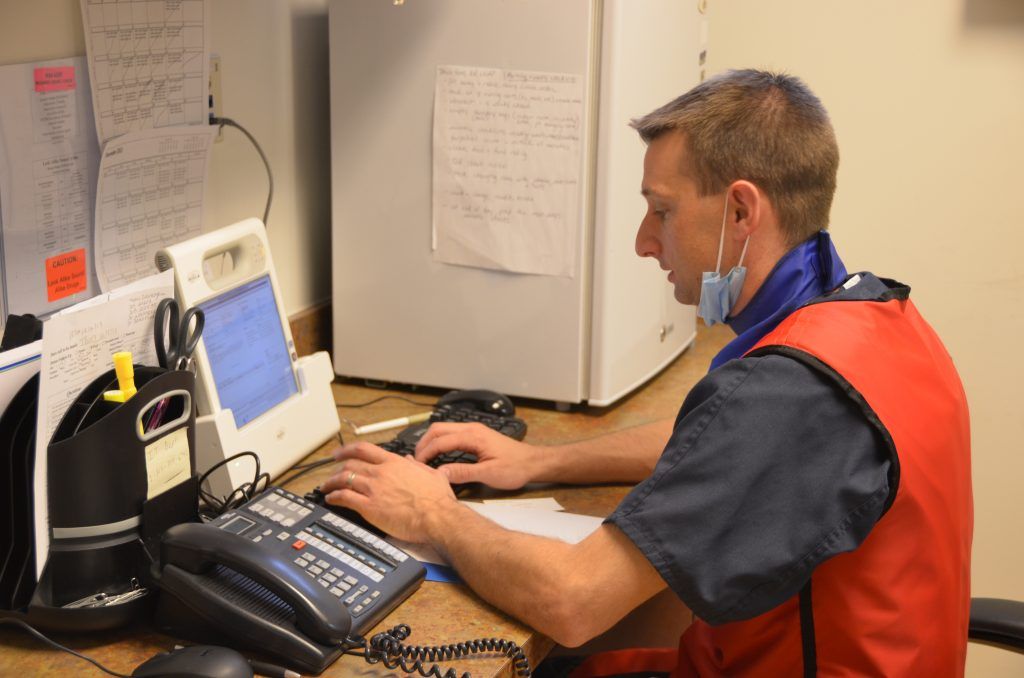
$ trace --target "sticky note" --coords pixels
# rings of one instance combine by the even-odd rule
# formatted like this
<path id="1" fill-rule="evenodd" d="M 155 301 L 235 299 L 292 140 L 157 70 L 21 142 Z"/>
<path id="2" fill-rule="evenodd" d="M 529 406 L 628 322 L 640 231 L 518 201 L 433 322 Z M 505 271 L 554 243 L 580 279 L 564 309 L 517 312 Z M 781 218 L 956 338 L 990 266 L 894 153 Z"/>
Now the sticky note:
<path id="1" fill-rule="evenodd" d="M 61 91 L 74 90 L 76 86 L 75 74 L 75 70 L 74 66 L 61 66 L 59 67 L 42 67 L 34 69 L 34 75 L 35 91 L 38 93 L 45 93 Z"/>
<path id="2" fill-rule="evenodd" d="M 145 447 L 147 478 L 147 499 L 153 498 L 189 478 L 191 474 L 190 455 L 187 433 L 187 427 L 182 427 L 162 437 Z"/>
<path id="3" fill-rule="evenodd" d="M 87 289 L 85 248 L 81 248 L 67 253 L 56 255 L 45 260 L 47 296 L 49 302 L 53 302 L 63 298 Z"/>

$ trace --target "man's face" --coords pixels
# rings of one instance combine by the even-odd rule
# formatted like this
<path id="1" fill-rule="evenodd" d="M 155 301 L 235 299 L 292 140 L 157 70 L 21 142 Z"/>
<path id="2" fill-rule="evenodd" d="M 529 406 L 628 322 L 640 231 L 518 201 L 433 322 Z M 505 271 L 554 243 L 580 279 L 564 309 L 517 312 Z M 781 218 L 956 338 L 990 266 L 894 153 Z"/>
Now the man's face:
<path id="1" fill-rule="evenodd" d="M 683 132 L 668 132 L 654 139 L 648 146 L 645 157 L 642 189 L 648 208 L 638 230 L 635 247 L 638 256 L 656 258 L 662 269 L 669 271 L 668 280 L 674 284 L 674 296 L 681 304 L 696 305 L 699 299 L 702 272 L 715 270 L 724 204 L 722 195 L 699 197 L 696 182 L 683 173 L 686 145 Z"/>

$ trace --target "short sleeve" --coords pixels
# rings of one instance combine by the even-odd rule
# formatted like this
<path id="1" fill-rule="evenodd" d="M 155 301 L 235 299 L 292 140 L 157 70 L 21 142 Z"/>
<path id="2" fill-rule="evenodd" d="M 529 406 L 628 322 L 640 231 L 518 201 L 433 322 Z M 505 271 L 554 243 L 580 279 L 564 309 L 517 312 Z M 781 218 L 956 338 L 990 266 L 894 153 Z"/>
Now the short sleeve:
<path id="1" fill-rule="evenodd" d="M 836 555 L 855 549 L 866 537 L 889 503 L 891 453 L 878 426 L 831 378 L 804 363 L 778 354 L 732 360 L 709 374 L 688 395 L 677 418 L 674 431 L 652 475 L 635 488 L 608 519 L 634 542 L 678 596 L 705 622 L 717 624 L 750 618 L 768 611 L 798 593 L 817 565 Z"/>

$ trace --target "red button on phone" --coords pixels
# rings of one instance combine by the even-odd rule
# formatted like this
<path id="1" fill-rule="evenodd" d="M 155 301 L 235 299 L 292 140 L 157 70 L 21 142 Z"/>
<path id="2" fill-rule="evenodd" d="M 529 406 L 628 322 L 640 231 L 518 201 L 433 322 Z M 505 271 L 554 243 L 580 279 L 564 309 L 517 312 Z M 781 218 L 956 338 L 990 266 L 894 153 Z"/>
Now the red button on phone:
<path id="1" fill-rule="evenodd" d="M 307 543 L 301 540 L 296 540 L 292 545 L 293 549 L 300 550 L 306 547 Z"/>

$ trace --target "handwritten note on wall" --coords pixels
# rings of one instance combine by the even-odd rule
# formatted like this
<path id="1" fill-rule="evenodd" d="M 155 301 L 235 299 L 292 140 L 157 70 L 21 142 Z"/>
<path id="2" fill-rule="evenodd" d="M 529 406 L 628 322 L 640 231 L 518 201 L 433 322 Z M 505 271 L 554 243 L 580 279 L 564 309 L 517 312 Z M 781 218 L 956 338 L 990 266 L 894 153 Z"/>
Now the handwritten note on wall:
<path id="1" fill-rule="evenodd" d="M 580 75 L 438 65 L 436 77 L 433 140 L 433 207 L 434 259 L 440 262 L 524 273 L 571 277 L 575 275 L 581 214 L 581 161 L 583 126 L 583 79 Z"/>

